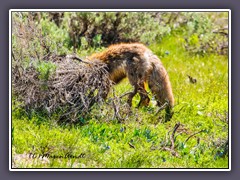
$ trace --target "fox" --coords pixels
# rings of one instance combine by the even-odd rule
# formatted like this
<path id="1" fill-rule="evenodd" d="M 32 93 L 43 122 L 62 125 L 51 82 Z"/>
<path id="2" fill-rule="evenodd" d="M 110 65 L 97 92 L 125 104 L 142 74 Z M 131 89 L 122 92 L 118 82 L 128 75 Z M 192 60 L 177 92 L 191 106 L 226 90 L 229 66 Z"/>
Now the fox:
<path id="1" fill-rule="evenodd" d="M 133 87 L 133 91 L 129 93 L 127 102 L 131 108 L 132 104 L 132 100 L 135 95 L 139 92 L 140 100 L 137 107 L 144 106 L 148 106 L 150 102 L 150 99 L 146 88 L 148 83 L 149 88 L 151 91 L 157 102 L 157 106 L 165 108 L 165 119 L 170 120 L 173 114 L 174 98 L 170 81 L 168 74 L 165 68 L 159 58 L 148 48 L 144 44 L 140 43 L 121 43 L 111 45 L 107 48 L 101 52 L 96 53 L 91 55 L 87 58 L 92 61 L 95 60 L 101 61 L 107 65 L 107 71 L 109 75 L 109 78 L 114 84 L 118 84 L 121 80 L 127 77 L 130 83 Z M 108 92 L 107 91 L 103 98 L 107 97 Z"/>

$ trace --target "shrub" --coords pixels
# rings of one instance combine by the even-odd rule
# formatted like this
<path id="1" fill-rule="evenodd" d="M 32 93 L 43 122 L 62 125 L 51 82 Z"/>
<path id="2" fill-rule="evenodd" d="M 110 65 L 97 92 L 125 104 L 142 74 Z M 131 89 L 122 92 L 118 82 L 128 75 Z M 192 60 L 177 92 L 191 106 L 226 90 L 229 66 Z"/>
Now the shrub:
<path id="1" fill-rule="evenodd" d="M 78 12 L 74 13 L 65 13 L 64 20 L 64 28 L 68 29 L 69 35 L 71 39 L 71 45 L 76 49 L 82 47 L 84 41 L 86 43 L 83 47 L 87 48 L 89 47 L 108 46 L 106 45 L 122 42 L 137 42 L 150 43 L 165 33 L 169 32 L 169 28 L 160 26 L 158 22 L 152 17 L 152 13 L 142 12 Z"/>
<path id="2" fill-rule="evenodd" d="M 74 122 L 77 121 L 80 116 L 84 116 L 88 112 L 89 112 L 94 103 L 102 101 L 103 95 L 108 91 L 111 86 L 111 82 L 106 71 L 106 65 L 96 61 L 92 62 L 79 62 L 74 59 L 81 60 L 75 56 L 71 55 L 58 55 L 57 52 L 51 50 L 53 43 L 48 36 L 44 36 L 42 29 L 35 24 L 31 15 L 21 20 L 14 16 L 13 25 L 13 41 L 12 54 L 13 58 L 12 69 L 12 77 L 13 93 L 17 101 L 23 102 L 23 106 L 28 110 L 36 110 L 40 112 L 47 112 L 51 114 L 58 111 L 60 115 L 61 120 Z M 16 30 L 20 27 L 20 31 Z"/>

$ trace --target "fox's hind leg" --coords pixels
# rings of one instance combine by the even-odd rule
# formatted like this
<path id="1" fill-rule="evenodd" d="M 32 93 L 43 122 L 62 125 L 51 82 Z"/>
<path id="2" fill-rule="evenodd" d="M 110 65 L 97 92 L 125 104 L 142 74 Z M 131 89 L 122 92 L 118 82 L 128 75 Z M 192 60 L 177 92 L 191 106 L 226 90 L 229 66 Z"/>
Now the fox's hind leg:
<path id="1" fill-rule="evenodd" d="M 132 106 L 132 100 L 134 96 L 135 96 L 137 92 L 137 88 L 134 87 L 134 91 L 129 94 L 127 102 L 130 107 Z"/>

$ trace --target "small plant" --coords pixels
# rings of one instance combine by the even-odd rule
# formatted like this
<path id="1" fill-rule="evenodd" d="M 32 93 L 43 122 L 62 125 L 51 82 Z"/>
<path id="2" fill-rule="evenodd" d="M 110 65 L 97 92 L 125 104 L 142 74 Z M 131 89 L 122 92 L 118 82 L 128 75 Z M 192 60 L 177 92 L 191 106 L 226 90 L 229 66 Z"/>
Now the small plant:
<path id="1" fill-rule="evenodd" d="M 39 74 L 39 79 L 44 81 L 48 81 L 51 75 L 53 75 L 56 71 L 57 67 L 56 64 L 51 63 L 53 62 L 37 61 L 39 62 L 36 62 L 34 66 Z"/>

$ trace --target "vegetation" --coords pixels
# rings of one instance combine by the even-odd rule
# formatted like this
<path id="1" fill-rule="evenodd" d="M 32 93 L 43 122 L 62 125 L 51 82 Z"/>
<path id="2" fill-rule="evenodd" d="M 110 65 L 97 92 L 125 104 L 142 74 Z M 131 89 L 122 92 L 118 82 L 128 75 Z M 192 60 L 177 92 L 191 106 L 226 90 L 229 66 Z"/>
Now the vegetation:
<path id="1" fill-rule="evenodd" d="M 47 83 L 56 72 L 57 66 L 49 60 L 75 52 L 80 58 L 102 50 L 110 44 L 121 42 L 141 42 L 148 45 L 151 50 L 160 58 L 168 72 L 171 82 L 176 103 L 173 118 L 168 122 L 162 122 L 163 112 L 159 112 L 153 97 L 149 107 L 136 108 L 140 97 L 134 97 L 132 110 L 126 108 L 126 97 L 120 98 L 123 94 L 133 89 L 126 79 L 113 87 L 106 102 L 95 103 L 85 116 L 78 114 L 77 119 L 73 122 L 59 120 L 64 111 L 58 109 L 50 113 L 32 106 L 25 107 L 26 100 L 20 98 L 19 94 L 13 92 L 12 99 L 12 167 L 17 168 L 228 168 L 228 138 L 229 134 L 228 105 L 228 37 L 227 24 L 228 14 L 224 12 L 199 13 L 195 12 L 154 12 L 136 13 L 130 12 L 62 13 L 16 13 L 11 14 L 13 19 L 12 44 L 13 59 L 12 57 L 13 79 L 16 75 L 15 67 L 21 66 L 21 72 L 28 72 L 29 68 L 33 68 L 39 81 Z M 113 105 L 117 105 L 120 115 L 117 117 Z M 47 86 L 43 86 L 42 91 L 46 90 Z"/>

